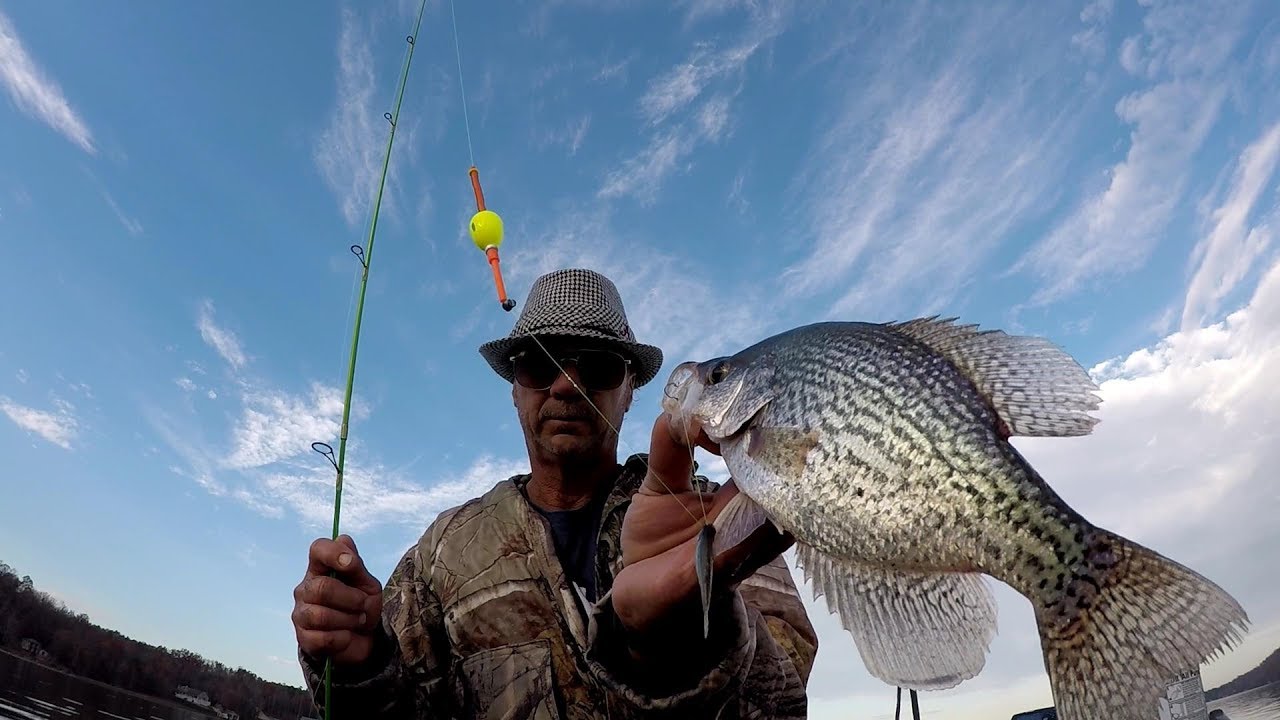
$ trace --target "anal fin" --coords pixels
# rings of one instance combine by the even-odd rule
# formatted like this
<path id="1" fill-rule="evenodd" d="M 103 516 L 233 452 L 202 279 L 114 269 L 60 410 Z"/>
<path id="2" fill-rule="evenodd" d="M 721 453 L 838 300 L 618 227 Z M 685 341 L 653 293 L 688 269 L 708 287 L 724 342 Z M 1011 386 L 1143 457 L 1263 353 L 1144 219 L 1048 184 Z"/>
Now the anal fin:
<path id="1" fill-rule="evenodd" d="M 919 690 L 948 689 L 976 676 L 984 666 L 990 644 L 995 635 L 997 608 L 993 595 L 980 573 L 925 573 L 894 570 L 832 558 L 801 542 L 795 543 L 797 563 L 813 586 L 815 598 L 825 595 L 828 608 L 838 616 L 843 627 L 850 633 L 870 674 L 891 685 Z"/>

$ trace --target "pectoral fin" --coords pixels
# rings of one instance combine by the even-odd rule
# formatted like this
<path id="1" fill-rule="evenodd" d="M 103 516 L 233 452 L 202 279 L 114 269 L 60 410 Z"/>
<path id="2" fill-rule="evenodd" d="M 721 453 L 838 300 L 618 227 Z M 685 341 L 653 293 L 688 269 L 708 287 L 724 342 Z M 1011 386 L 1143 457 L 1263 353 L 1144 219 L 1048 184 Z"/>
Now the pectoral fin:
<path id="1" fill-rule="evenodd" d="M 804 472 L 809 452 L 817 445 L 819 437 L 816 431 L 792 427 L 753 426 L 747 430 L 748 437 L 746 453 L 749 458 L 779 477 L 785 479 L 798 479 Z"/>
<path id="2" fill-rule="evenodd" d="M 812 583 L 815 597 L 825 596 L 828 607 L 839 617 L 842 625 L 852 635 L 869 673 L 890 685 L 921 690 L 947 689 L 976 676 L 985 664 L 986 655 L 996 631 L 996 602 L 980 573 L 918 573 L 870 566 L 832 558 L 803 543 L 796 543 L 797 564 Z"/>

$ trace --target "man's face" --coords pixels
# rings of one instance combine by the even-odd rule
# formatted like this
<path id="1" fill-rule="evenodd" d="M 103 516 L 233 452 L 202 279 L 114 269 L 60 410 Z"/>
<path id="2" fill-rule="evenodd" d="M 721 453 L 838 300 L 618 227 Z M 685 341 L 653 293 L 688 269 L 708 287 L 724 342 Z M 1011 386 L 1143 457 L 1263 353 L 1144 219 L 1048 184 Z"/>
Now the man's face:
<path id="1" fill-rule="evenodd" d="M 624 364 L 626 356 L 610 346 L 585 340 L 540 338 L 545 351 L 535 343 L 530 343 L 517 351 L 516 381 L 513 385 L 513 398 L 530 451 L 549 461 L 561 461 L 607 455 L 616 456 L 617 439 L 614 429 L 620 430 L 624 416 L 631 404 L 633 376 L 631 366 Z"/>

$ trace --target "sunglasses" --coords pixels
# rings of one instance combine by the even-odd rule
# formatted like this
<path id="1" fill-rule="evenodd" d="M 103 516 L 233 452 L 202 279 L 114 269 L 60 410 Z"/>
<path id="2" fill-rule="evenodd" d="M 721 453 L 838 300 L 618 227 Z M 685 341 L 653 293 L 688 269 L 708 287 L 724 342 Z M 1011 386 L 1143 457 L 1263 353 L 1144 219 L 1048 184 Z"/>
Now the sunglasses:
<path id="1" fill-rule="evenodd" d="M 588 391 L 606 391 L 615 389 L 621 385 L 625 378 L 631 361 L 616 352 L 598 349 L 582 349 L 563 353 L 550 357 L 543 351 L 523 351 L 511 357 L 515 379 L 521 386 L 534 390 L 546 390 L 552 386 L 561 373 L 561 369 L 572 365 L 577 368 L 578 382 Z"/>

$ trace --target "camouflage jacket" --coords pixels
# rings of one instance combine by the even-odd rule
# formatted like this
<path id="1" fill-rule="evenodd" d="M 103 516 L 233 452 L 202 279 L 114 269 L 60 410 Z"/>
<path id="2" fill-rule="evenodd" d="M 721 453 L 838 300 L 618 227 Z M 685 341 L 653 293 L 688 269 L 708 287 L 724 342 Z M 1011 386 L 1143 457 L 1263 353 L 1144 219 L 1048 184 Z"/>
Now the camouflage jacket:
<path id="1" fill-rule="evenodd" d="M 595 564 L 601 600 L 590 606 L 575 593 L 557 557 L 548 524 L 521 493 L 527 474 L 502 481 L 484 495 L 440 514 L 398 564 L 385 586 L 382 630 L 374 657 L 360 668 L 335 667 L 332 685 L 332 720 L 436 718 L 490 718 L 556 720 L 595 718 L 806 718 L 806 686 L 818 642 L 783 558 L 779 558 L 742 583 L 713 618 L 710 640 L 692 637 L 686 654 L 699 669 L 694 679 L 661 687 L 630 672 L 619 624 L 611 609 L 609 590 L 621 564 L 620 535 L 623 515 L 645 474 L 644 455 L 629 457 L 604 505 Z M 324 704 L 323 661 L 300 654 L 308 686 L 319 708 Z"/>

